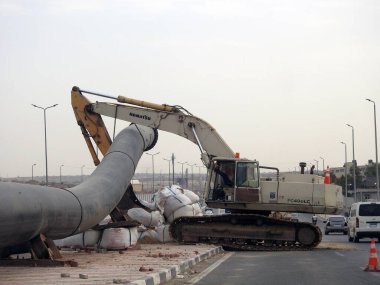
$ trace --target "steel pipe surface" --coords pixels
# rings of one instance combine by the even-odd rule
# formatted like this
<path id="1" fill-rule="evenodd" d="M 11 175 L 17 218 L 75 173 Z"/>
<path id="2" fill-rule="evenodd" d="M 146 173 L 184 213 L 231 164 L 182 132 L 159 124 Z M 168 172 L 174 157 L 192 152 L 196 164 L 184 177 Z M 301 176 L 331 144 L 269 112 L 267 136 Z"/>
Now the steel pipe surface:
<path id="1" fill-rule="evenodd" d="M 138 162 L 144 151 L 153 147 L 157 140 L 157 130 L 139 125 L 130 125 L 118 134 L 106 155 L 93 173 L 81 184 L 69 189 L 64 189 L 16 183 L 0 182 L 0 248 L 15 245 L 29 241 L 41 233 L 50 238 L 55 239 L 63 238 L 70 235 L 85 231 L 97 224 L 113 210 L 121 199 L 134 174 Z"/>

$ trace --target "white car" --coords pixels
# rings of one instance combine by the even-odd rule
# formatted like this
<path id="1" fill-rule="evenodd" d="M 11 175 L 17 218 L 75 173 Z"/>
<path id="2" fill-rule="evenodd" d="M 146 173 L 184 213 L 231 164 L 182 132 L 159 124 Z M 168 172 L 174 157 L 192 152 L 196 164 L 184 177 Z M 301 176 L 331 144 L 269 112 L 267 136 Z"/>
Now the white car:
<path id="1" fill-rule="evenodd" d="M 377 238 L 380 242 L 380 202 L 360 202 L 352 204 L 349 215 L 348 220 L 348 228 L 349 226 L 348 239 L 350 241 L 359 242 L 359 238 Z"/>

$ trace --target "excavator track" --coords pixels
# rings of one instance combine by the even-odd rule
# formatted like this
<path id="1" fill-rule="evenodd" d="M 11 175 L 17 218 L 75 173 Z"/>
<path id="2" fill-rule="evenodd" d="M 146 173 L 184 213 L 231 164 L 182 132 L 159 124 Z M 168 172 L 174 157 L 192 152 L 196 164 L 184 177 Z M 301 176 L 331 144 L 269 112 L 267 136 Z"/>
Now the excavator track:
<path id="1" fill-rule="evenodd" d="M 183 243 L 204 243 L 221 245 L 226 250 L 259 251 L 295 251 L 310 250 L 314 248 L 321 242 L 322 234 L 318 227 L 306 222 L 296 222 L 276 219 L 256 214 L 230 214 L 226 215 L 193 217 L 181 217 L 173 221 L 170 227 L 170 231 L 174 239 Z"/>

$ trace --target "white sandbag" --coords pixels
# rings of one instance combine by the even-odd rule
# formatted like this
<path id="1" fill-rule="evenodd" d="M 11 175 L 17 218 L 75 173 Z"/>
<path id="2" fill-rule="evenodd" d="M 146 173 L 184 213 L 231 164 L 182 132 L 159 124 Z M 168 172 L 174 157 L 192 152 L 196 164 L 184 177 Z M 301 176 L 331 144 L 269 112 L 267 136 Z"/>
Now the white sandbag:
<path id="1" fill-rule="evenodd" d="M 186 195 L 182 194 L 176 194 L 178 195 L 168 197 L 166 200 L 164 207 L 164 215 L 166 218 L 170 216 L 173 212 L 182 207 L 191 204 L 191 201 Z"/>
<path id="2" fill-rule="evenodd" d="M 178 194 L 182 194 L 181 188 L 179 186 L 173 185 L 170 187 L 165 187 L 159 191 L 157 199 L 164 198 L 171 196 L 174 196 Z"/>
<path id="3" fill-rule="evenodd" d="M 174 240 L 171 235 L 169 229 L 169 225 L 162 225 L 156 228 L 156 238 L 161 242 L 169 242 Z"/>
<path id="4" fill-rule="evenodd" d="M 100 231 L 94 230 L 88 230 L 88 231 L 71 236 L 65 238 L 60 240 L 56 240 L 55 243 L 56 245 L 61 247 L 76 248 L 81 248 L 92 247 L 96 246 L 100 237 L 101 233 Z"/>
<path id="5" fill-rule="evenodd" d="M 192 204 L 192 205 L 194 209 L 195 215 L 197 215 L 198 217 L 199 214 L 203 215 L 201 207 L 200 207 L 199 203 L 196 203 Z"/>
<path id="6" fill-rule="evenodd" d="M 192 191 L 191 190 L 183 189 L 183 194 L 187 196 L 191 201 L 191 204 L 198 203 L 200 200 L 199 196 Z"/>
<path id="7" fill-rule="evenodd" d="M 177 185 L 173 185 L 170 187 L 165 187 L 159 191 L 155 197 L 155 200 L 160 201 L 160 200 L 164 200 L 168 197 L 173 196 L 180 194 L 183 194 L 183 188 Z"/>
<path id="8" fill-rule="evenodd" d="M 173 193 L 177 193 L 174 195 L 181 194 L 179 193 L 183 194 L 183 190 L 184 190 L 181 186 L 177 185 L 172 185 L 170 188 L 170 189 Z"/>
<path id="9" fill-rule="evenodd" d="M 183 193 L 176 188 L 165 187 L 159 191 L 155 197 L 156 204 L 158 208 L 163 209 L 167 198 L 171 196 L 174 196 L 178 194 L 182 194 Z"/>
<path id="10" fill-rule="evenodd" d="M 175 211 L 170 215 L 166 217 L 167 221 L 171 223 L 171 222 L 177 218 L 185 216 L 191 217 L 192 216 L 197 216 L 202 213 L 199 205 L 200 204 L 196 203 L 191 205 L 186 205 L 180 208 Z"/>
<path id="11" fill-rule="evenodd" d="M 159 240 L 157 238 L 157 232 L 154 230 L 145 230 L 147 231 L 140 232 L 139 235 L 139 240 L 149 239 L 148 240 L 150 241 L 148 242 L 156 241 L 158 242 Z"/>
<path id="12" fill-rule="evenodd" d="M 134 228 L 109 228 L 104 230 L 103 233 L 100 243 L 99 247 L 102 248 L 114 250 L 124 249 L 128 247 L 136 244 L 137 240 L 137 227 L 132 227 Z"/>
<path id="13" fill-rule="evenodd" d="M 139 200 L 141 203 L 142 204 L 146 207 L 153 211 L 158 210 L 156 204 L 156 202 L 148 202 L 144 200 Z"/>
<path id="14" fill-rule="evenodd" d="M 131 208 L 133 209 L 129 209 L 127 213 L 130 218 L 148 227 L 155 227 L 162 224 L 164 222 L 164 218 L 159 211 L 157 211 L 149 212 L 141 208 Z"/>

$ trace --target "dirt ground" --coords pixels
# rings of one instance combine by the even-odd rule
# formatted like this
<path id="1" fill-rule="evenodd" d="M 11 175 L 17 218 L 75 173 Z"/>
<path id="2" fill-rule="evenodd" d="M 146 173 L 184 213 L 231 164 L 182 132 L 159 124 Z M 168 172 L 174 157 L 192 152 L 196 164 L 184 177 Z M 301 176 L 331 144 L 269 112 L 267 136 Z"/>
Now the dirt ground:
<path id="1" fill-rule="evenodd" d="M 325 249 L 334 250 L 355 250 L 355 249 L 352 244 L 348 243 L 329 242 L 328 242 L 323 241 L 317 246 L 316 250 L 321 249 L 327 250 Z"/>

